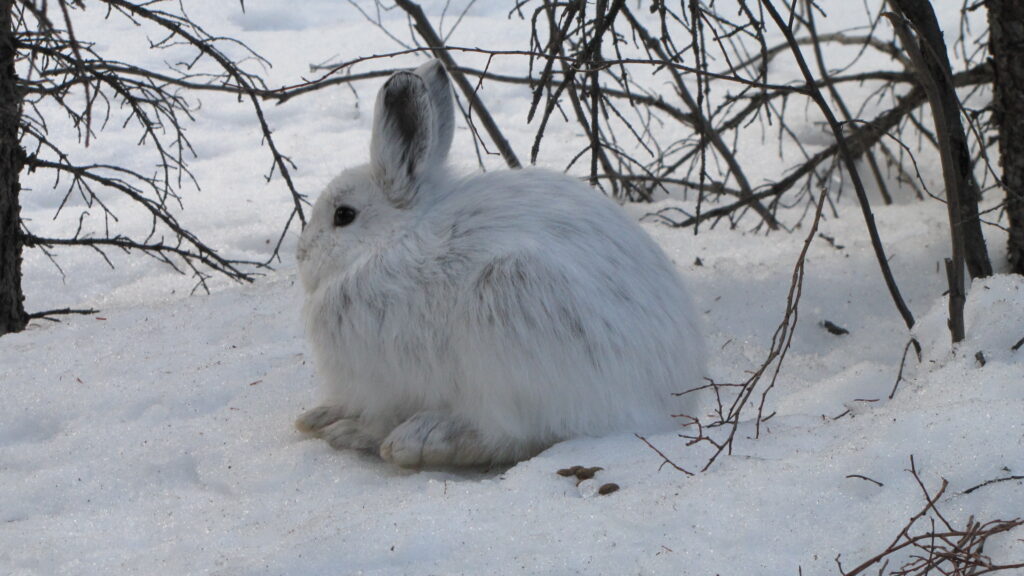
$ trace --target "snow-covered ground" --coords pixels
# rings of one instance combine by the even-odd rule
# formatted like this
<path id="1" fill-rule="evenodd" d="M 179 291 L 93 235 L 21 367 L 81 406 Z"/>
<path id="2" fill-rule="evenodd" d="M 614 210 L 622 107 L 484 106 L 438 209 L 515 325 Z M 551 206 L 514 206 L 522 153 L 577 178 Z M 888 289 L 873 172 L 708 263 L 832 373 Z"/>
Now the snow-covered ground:
<path id="1" fill-rule="evenodd" d="M 30 311 L 67 306 L 100 308 L 96 315 L 32 324 L 26 332 L 0 338 L 0 383 L 7 399 L 0 404 L 0 574 L 792 574 L 837 574 L 836 555 L 849 567 L 881 551 L 925 502 L 909 468 L 911 455 L 928 489 L 950 482 L 940 506 L 952 523 L 1024 516 L 1024 485 L 1012 480 L 963 493 L 990 479 L 1024 474 L 1024 349 L 1010 350 L 1024 335 L 1024 279 L 1000 274 L 971 286 L 967 310 L 967 342 L 951 351 L 945 323 L 944 275 L 939 265 L 947 250 L 945 207 L 934 201 L 875 208 L 878 223 L 901 288 L 919 321 L 914 333 L 925 347 L 922 363 L 909 356 L 897 394 L 889 401 L 909 336 L 885 292 L 859 214 L 845 193 L 838 219 L 827 213 L 820 230 L 835 241 L 812 244 L 795 342 L 765 412 L 776 412 L 756 441 L 751 423 L 744 424 L 734 453 L 701 474 L 685 477 L 632 435 L 566 441 L 511 469 L 483 473 L 401 471 L 371 456 L 335 450 L 297 434 L 290 422 L 318 398 L 303 332 L 291 234 L 279 266 L 252 286 L 214 281 L 212 295 L 189 295 L 194 281 L 143 257 L 114 255 L 114 272 L 91 252 L 59 251 L 65 281 L 38 251 L 26 254 L 25 287 Z M 711 374 L 719 381 L 736 382 L 762 361 L 780 317 L 804 231 L 768 237 L 720 227 L 699 233 L 645 225 L 689 280 L 706 328 Z M 204 95 L 198 123 L 189 130 L 200 155 L 193 165 L 204 190 L 186 194 L 182 221 L 231 256 L 266 258 L 291 203 L 281 183 L 262 180 L 270 162 L 246 107 L 232 98 Z M 216 33 L 241 37 L 273 62 L 270 84 L 294 82 L 314 62 L 394 49 L 393 43 L 344 3 L 315 0 L 297 10 L 284 0 L 248 0 L 243 15 L 235 3 L 189 2 L 190 11 Z M 365 84 L 356 96 L 341 86 L 268 109 L 279 145 L 297 162 L 296 181 L 312 197 L 337 170 L 365 160 L 374 83 Z M 457 30 L 462 45 L 512 46 L 525 40 L 524 28 L 505 22 L 505 8 L 476 7 Z M 532 129 L 522 125 L 529 102 L 524 91 L 494 84 L 483 95 L 518 150 L 529 150 Z M 46 177 L 25 179 L 24 213 L 39 230 L 60 230 L 68 221 L 48 222 L 61 195 Z M 124 25 L 102 35 L 101 48 L 158 65 L 167 55 L 136 50 L 140 32 Z M 671 434 L 648 438 L 679 465 L 698 470 L 709 453 Z M 87 153 L 96 160 L 132 158 L 136 137 L 111 131 Z M 596 483 L 616 482 L 622 489 L 606 497 L 555 472 L 570 465 L 601 466 Z M 1024 561 L 1024 530 L 991 539 L 984 552 L 1003 562 Z M 751 175 L 771 176 L 779 162 L 752 144 L 742 158 Z M 468 128 L 459 127 L 453 153 L 469 169 L 474 161 Z M 985 229 L 995 261 L 1005 260 L 1003 232 Z M 572 128 L 556 125 L 551 140 L 579 141 Z M 819 325 L 826 319 L 846 328 L 850 334 L 835 337 Z M 90 14 L 79 34 L 102 25 L 99 14 Z M 924 162 L 926 180 L 939 182 L 935 162 Z M 626 208 L 639 219 L 653 207 L 634 205 Z M 545 162 L 559 167 L 557 149 Z"/>

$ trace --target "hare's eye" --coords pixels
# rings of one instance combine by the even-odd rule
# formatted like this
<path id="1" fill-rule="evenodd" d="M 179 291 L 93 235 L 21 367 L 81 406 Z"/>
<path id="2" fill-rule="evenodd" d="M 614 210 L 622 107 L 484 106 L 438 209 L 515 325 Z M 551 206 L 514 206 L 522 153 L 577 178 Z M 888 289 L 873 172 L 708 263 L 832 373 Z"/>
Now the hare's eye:
<path id="1" fill-rule="evenodd" d="M 333 222 L 335 227 L 344 227 L 352 223 L 355 219 L 358 213 L 356 210 L 348 206 L 339 206 L 334 213 L 334 218 Z"/>

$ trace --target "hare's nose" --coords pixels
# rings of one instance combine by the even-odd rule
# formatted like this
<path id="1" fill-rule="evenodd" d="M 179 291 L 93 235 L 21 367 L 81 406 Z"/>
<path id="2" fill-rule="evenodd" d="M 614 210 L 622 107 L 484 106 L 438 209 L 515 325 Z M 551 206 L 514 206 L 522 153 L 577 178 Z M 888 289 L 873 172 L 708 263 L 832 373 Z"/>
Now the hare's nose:
<path id="1" fill-rule="evenodd" d="M 296 243 L 296 259 L 301 262 L 307 260 L 310 254 L 315 239 L 310 228 L 307 227 L 301 231 Z"/>

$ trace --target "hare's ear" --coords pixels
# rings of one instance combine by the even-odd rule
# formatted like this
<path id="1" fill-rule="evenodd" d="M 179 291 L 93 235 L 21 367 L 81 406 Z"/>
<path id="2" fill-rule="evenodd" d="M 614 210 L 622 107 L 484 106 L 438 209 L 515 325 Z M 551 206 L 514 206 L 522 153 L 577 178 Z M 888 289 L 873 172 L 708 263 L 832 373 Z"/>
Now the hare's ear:
<path id="1" fill-rule="evenodd" d="M 422 78 L 410 72 L 398 72 L 391 76 L 379 92 L 374 116 L 371 146 L 371 165 L 375 174 L 381 181 L 384 192 L 390 202 L 400 207 L 408 205 L 416 195 L 421 174 L 428 167 L 434 142 L 432 109 L 426 86 Z"/>
<path id="2" fill-rule="evenodd" d="M 433 111 L 435 142 L 430 155 L 430 162 L 443 163 L 447 156 L 452 143 L 454 128 L 454 105 L 451 84 L 447 73 L 441 61 L 436 58 L 418 67 L 414 73 L 423 79 L 426 86 Z"/>

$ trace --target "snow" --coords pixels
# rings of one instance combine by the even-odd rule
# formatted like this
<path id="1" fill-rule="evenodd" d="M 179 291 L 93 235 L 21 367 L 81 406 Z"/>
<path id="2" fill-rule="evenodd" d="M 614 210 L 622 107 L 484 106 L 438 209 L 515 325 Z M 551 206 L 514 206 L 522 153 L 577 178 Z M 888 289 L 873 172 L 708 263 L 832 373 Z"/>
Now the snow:
<path id="1" fill-rule="evenodd" d="M 919 321 L 913 332 L 924 348 L 920 364 L 910 353 L 896 395 L 889 400 L 909 337 L 885 290 L 851 194 L 844 194 L 837 218 L 827 212 L 820 229 L 842 248 L 817 239 L 811 247 L 795 340 L 765 413 L 776 412 L 755 441 L 752 421 L 743 422 L 735 450 L 705 473 L 683 476 L 633 436 L 571 439 L 511 468 L 484 472 L 398 470 L 373 456 L 332 450 L 321 442 L 300 437 L 290 422 L 317 401 L 314 376 L 300 321 L 292 233 L 286 240 L 282 263 L 251 286 L 215 279 L 210 295 L 190 295 L 194 281 L 140 256 L 113 255 L 113 272 L 90 251 L 59 251 L 64 280 L 38 250 L 26 253 L 25 282 L 29 310 L 92 305 L 99 314 L 33 324 L 25 332 L 0 338 L 0 380 L 7 400 L 0 404 L 0 574 L 795 574 L 837 574 L 836 555 L 849 567 L 880 552 L 924 502 L 909 468 L 911 455 L 929 491 L 951 483 L 939 506 L 953 523 L 1024 516 L 1022 482 L 1001 482 L 964 494 L 965 490 L 994 478 L 1024 474 L 1024 349 L 1010 350 L 1024 335 L 1024 278 L 1001 274 L 971 285 L 966 312 L 967 340 L 954 349 L 949 344 L 941 262 L 948 249 L 944 205 L 916 202 L 905 189 L 903 201 L 875 212 L 898 282 Z M 720 382 L 737 382 L 762 361 L 780 317 L 805 229 L 769 236 L 729 229 L 674 230 L 645 219 L 645 226 L 684 272 L 703 315 L 712 375 Z M 266 258 L 291 205 L 281 181 L 262 178 L 271 163 L 244 102 L 204 94 L 198 122 L 189 129 L 200 155 L 193 165 L 203 191 L 186 193 L 182 222 L 232 257 Z M 188 9 L 213 32 L 242 38 L 275 64 L 267 73 L 273 86 L 308 74 L 307 64 L 392 49 L 394 44 L 346 4 L 317 0 L 298 12 L 285 0 L 249 0 L 242 15 L 236 3 L 186 2 Z M 365 159 L 374 82 L 351 91 L 337 86 L 267 110 L 280 147 L 297 162 L 296 183 L 312 196 L 340 169 Z M 529 101 L 524 90 L 493 84 L 481 93 L 519 151 L 529 150 L 532 128 L 522 124 Z M 476 6 L 456 32 L 462 45 L 520 42 L 524 29 L 506 21 L 504 9 Z M 42 232 L 65 230 L 74 213 L 50 222 L 61 195 L 47 177 L 27 175 L 23 211 Z M 130 132 L 109 131 L 81 157 L 144 162 Z M 648 440 L 686 469 L 699 470 L 709 453 L 669 433 Z M 124 27 L 104 37 L 106 49 L 158 66 L 167 55 L 136 50 L 140 32 Z M 1024 560 L 1024 530 L 991 539 L 984 553 L 1004 562 Z M 770 178 L 780 163 L 757 149 L 755 135 L 744 165 L 760 178 Z M 544 163 L 562 166 L 556 139 L 580 140 L 573 128 L 555 123 Z M 555 472 L 571 465 L 602 466 L 595 479 L 579 485 Z M 469 170 L 475 161 L 468 130 L 460 126 L 453 155 Z M 1004 234 L 992 226 L 985 229 L 994 261 L 1005 261 Z M 660 205 L 626 206 L 638 218 L 661 206 L 692 204 L 668 199 Z M 103 26 L 102 15 L 89 12 L 78 34 Z M 923 163 L 924 177 L 938 190 L 940 178 L 935 163 Z M 835 337 L 818 325 L 827 319 L 851 331 Z M 608 481 L 622 489 L 604 497 L 593 492 Z M 782 214 L 794 223 L 802 207 Z M 445 3 L 427 3 L 436 15 Z M 147 227 L 126 217 L 124 226 Z"/>

